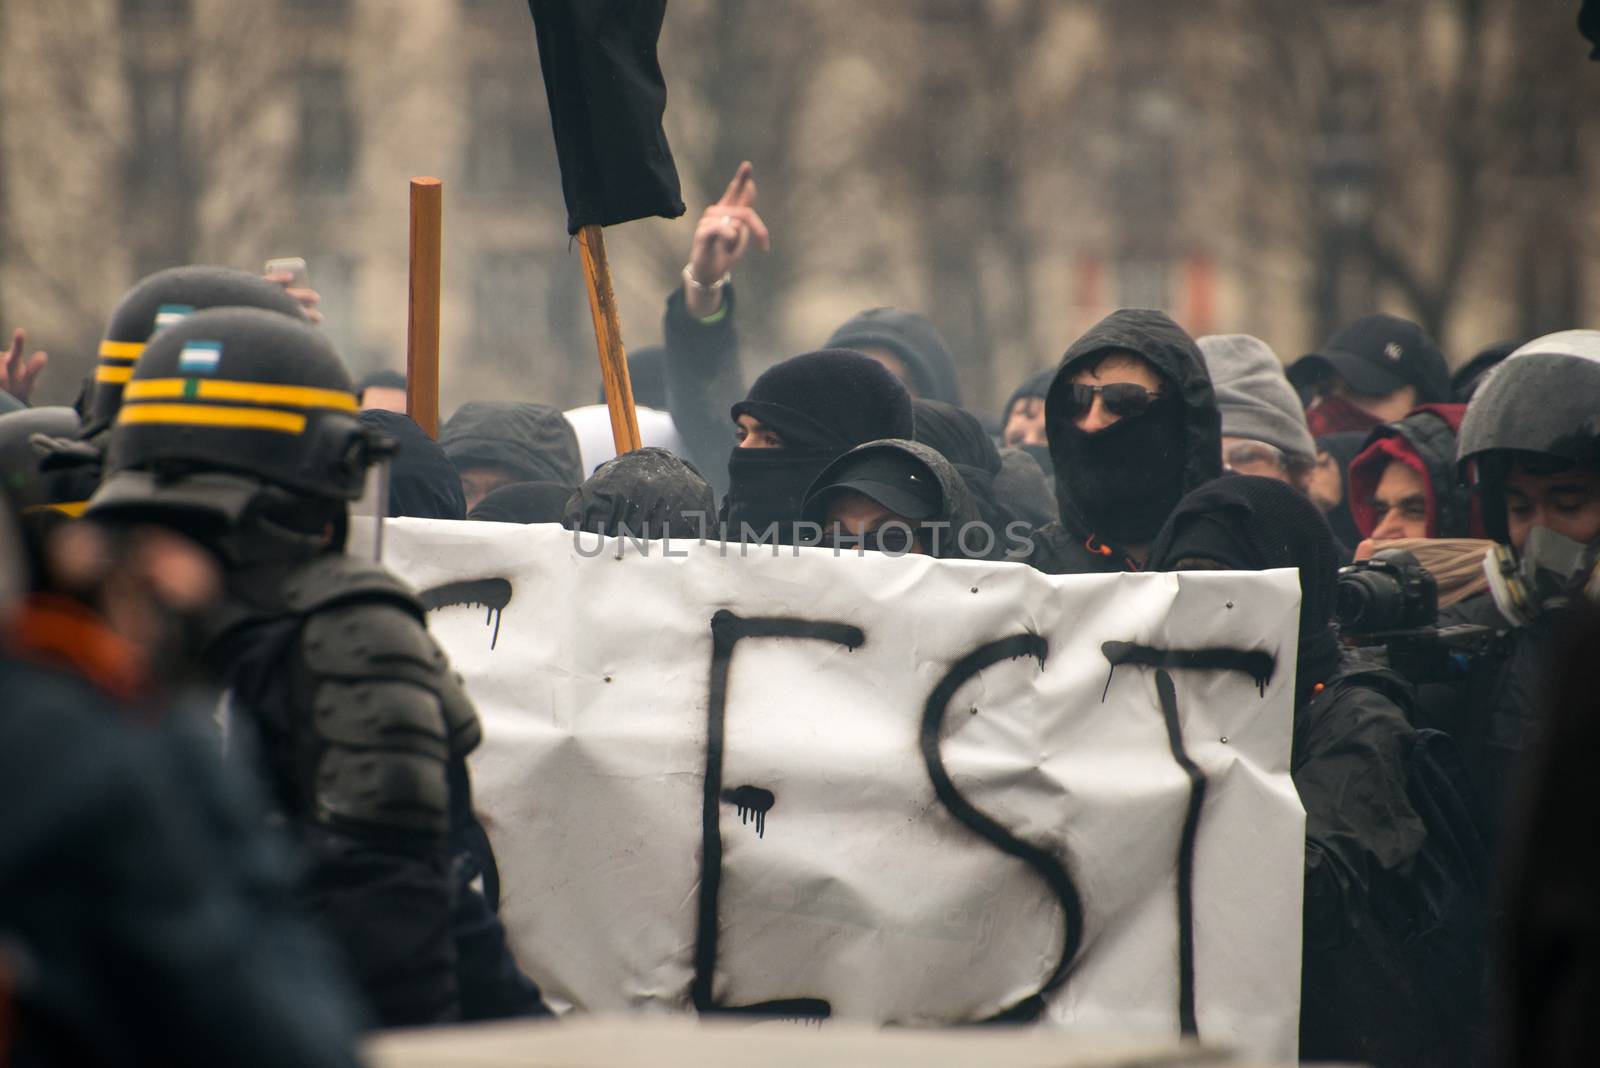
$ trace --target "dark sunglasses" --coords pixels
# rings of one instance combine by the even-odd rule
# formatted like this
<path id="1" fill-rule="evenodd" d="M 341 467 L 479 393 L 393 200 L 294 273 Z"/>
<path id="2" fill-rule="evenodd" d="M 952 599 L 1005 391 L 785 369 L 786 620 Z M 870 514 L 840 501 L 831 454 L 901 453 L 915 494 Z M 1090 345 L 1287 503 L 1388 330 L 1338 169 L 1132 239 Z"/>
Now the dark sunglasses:
<path id="1" fill-rule="evenodd" d="M 1100 386 L 1073 384 L 1070 388 L 1071 405 L 1068 415 L 1075 418 L 1088 412 L 1092 406 L 1095 393 L 1100 395 L 1107 411 L 1119 417 L 1130 417 L 1144 414 L 1162 395 L 1159 391 L 1152 391 L 1137 383 L 1114 383 Z"/>

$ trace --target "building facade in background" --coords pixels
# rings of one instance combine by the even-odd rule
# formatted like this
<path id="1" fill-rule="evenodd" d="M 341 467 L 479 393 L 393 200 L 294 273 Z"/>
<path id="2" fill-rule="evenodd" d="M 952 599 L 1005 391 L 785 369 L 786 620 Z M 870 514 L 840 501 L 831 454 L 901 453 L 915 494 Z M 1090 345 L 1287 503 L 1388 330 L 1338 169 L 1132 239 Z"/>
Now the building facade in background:
<path id="1" fill-rule="evenodd" d="M 1341 321 L 1379 307 L 1423 320 L 1459 363 L 1489 341 L 1593 322 L 1600 309 L 1600 209 L 1591 190 L 1596 161 L 1583 136 L 1599 115 L 1600 65 L 1589 64 L 1567 8 L 1502 0 L 1198 0 L 927 0 L 920 2 L 673 0 L 660 48 L 671 97 L 667 122 L 691 215 L 627 224 L 609 239 L 628 342 L 657 342 L 661 304 L 685 259 L 695 217 L 744 157 L 754 160 L 774 249 L 740 270 L 742 336 L 750 369 L 816 345 L 846 316 L 881 303 L 925 310 L 953 342 L 971 406 L 993 407 L 1026 372 L 1054 363 L 1078 332 L 1116 306 L 1162 306 L 1194 332 L 1254 332 L 1292 359 Z M 577 257 L 569 244 L 531 22 L 523 0 L 86 0 L 0 6 L 0 48 L 17 60 L 0 70 L 0 325 L 24 325 L 54 356 L 44 399 L 70 401 L 112 304 L 131 281 L 161 266 L 202 260 L 255 269 L 272 256 L 305 255 L 334 339 L 356 373 L 404 364 L 408 178 L 427 173 L 445 180 L 445 408 L 473 397 L 589 402 L 599 382 Z"/>

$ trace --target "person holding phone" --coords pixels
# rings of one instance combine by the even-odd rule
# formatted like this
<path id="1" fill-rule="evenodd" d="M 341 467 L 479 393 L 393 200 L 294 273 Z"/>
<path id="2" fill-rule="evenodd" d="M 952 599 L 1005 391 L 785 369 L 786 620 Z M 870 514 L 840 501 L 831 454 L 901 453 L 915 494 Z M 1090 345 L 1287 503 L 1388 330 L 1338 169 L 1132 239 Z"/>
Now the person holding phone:
<path id="1" fill-rule="evenodd" d="M 325 318 L 320 308 L 320 294 L 310 286 L 307 262 L 303 257 L 284 257 L 271 259 L 266 262 L 263 272 L 263 279 L 283 286 L 286 293 L 300 304 L 304 315 L 312 324 L 321 324 Z"/>

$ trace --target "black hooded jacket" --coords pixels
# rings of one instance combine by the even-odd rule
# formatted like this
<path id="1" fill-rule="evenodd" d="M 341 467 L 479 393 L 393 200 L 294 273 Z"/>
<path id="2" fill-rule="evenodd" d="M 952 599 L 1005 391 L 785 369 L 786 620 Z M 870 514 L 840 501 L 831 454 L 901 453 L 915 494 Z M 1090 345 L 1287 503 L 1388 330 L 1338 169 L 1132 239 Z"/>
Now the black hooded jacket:
<path id="1" fill-rule="evenodd" d="M 1132 352 L 1157 369 L 1174 397 L 1163 397 L 1151 411 L 1135 419 L 1139 422 L 1163 418 L 1163 403 L 1181 407 L 1177 455 L 1154 457 L 1140 467 L 1138 474 L 1156 479 L 1161 471 L 1171 472 L 1171 485 L 1161 489 L 1169 512 L 1183 494 L 1219 476 L 1222 472 L 1220 417 L 1203 356 L 1191 337 L 1161 311 L 1123 308 L 1100 321 L 1069 348 L 1053 380 L 1046 401 L 1047 431 L 1054 463 L 1059 520 L 1037 531 L 1028 563 L 1046 573 L 1100 573 L 1139 569 L 1128 551 L 1107 538 L 1106 525 L 1116 525 L 1117 517 L 1105 514 L 1106 505 L 1086 490 L 1097 475 L 1076 451 L 1075 442 L 1118 431 L 1121 423 L 1089 436 L 1076 431 L 1070 419 L 1070 385 L 1075 371 L 1110 351 Z"/>
<path id="2" fill-rule="evenodd" d="M 1505 474 L 1512 453 L 1537 454 L 1524 459 L 1534 470 L 1545 464 L 1600 471 L 1600 408 L 1594 401 L 1600 389 L 1600 334 L 1581 329 L 1534 340 L 1499 365 L 1481 384 L 1463 416 L 1458 439 L 1458 470 L 1475 474 L 1484 528 L 1497 543 L 1511 544 L 1504 491 Z M 1458 683 L 1455 707 L 1461 737 L 1484 804 L 1487 830 L 1494 843 L 1500 839 L 1506 796 L 1519 773 L 1523 754 L 1537 743 L 1545 729 L 1545 704 L 1537 698 L 1550 675 L 1547 659 L 1555 636 L 1552 612 L 1540 612 L 1530 625 L 1510 627 L 1486 592 L 1441 611 L 1440 624 L 1478 624 L 1502 633 L 1500 647 L 1489 656 L 1475 657 L 1466 677 Z"/>
<path id="3" fill-rule="evenodd" d="M 1019 400 L 1030 398 L 1045 399 L 1048 395 L 1050 387 L 1058 373 L 1057 369 L 1049 368 L 1028 375 L 1008 399 L 1001 413 L 1000 421 L 1003 430 Z"/>
<path id="4" fill-rule="evenodd" d="M 912 389 L 917 397 L 960 405 L 959 383 L 952 354 L 940 333 L 927 318 L 919 314 L 888 307 L 878 307 L 861 312 L 837 328 L 824 344 L 825 348 L 860 349 L 864 347 L 878 347 L 890 351 L 905 364 Z"/>
<path id="5" fill-rule="evenodd" d="M 1033 530 L 1057 522 L 1058 508 L 1050 474 L 1037 461 L 1030 448 L 1000 447 L 1001 468 L 994 480 L 995 499 L 1002 511 Z"/>
<path id="6" fill-rule="evenodd" d="M 406 415 L 379 409 L 368 409 L 359 413 L 362 422 L 389 435 L 397 441 L 398 450 L 390 462 L 389 516 L 460 520 L 465 517 L 465 500 L 459 475 L 439 445 Z"/>
<path id="7" fill-rule="evenodd" d="M 667 301 L 662 323 L 665 353 L 663 364 L 667 407 L 684 443 L 685 458 L 705 473 L 719 498 L 728 490 L 728 459 L 735 442 L 726 417 L 730 407 L 745 395 L 746 386 L 739 360 L 739 344 L 736 326 L 736 283 L 723 288 L 723 306 L 710 321 L 698 320 L 688 312 L 681 287 L 675 287 Z"/>
<path id="8" fill-rule="evenodd" d="M 1332 630 L 1337 564 L 1334 540 L 1320 512 L 1303 494 L 1281 481 L 1228 475 L 1189 494 L 1175 511 L 1150 552 L 1151 569 L 1166 570 L 1221 566 L 1229 570 L 1299 569 L 1302 597 L 1290 771 L 1307 814 L 1301 1057 L 1309 1061 L 1355 1061 L 1387 1066 L 1463 1064 L 1480 993 L 1483 850 L 1468 804 L 1464 770 L 1451 739 L 1435 731 L 1415 731 L 1408 722 L 1415 692 L 1398 674 L 1341 651 Z"/>
<path id="9" fill-rule="evenodd" d="M 575 487 L 582 481 L 581 455 L 575 432 L 559 410 L 551 406 L 524 402 L 476 402 L 464 403 L 441 428 L 439 444 L 458 471 L 479 465 L 498 465 L 514 472 L 518 481 L 549 481 Z"/>
<path id="10" fill-rule="evenodd" d="M 1341 502 L 1325 515 L 1341 552 L 1341 559 L 1347 563 L 1361 539 L 1351 508 L 1349 490 L 1349 465 L 1361 451 L 1367 439 L 1366 432 L 1343 431 L 1324 435 L 1315 439 L 1319 452 L 1326 452 L 1338 466 L 1341 482 Z"/>
<path id="11" fill-rule="evenodd" d="M 1286 483 L 1264 477 L 1228 475 L 1204 485 L 1182 498 L 1150 550 L 1150 570 L 1184 570 L 1185 561 L 1198 560 L 1230 570 L 1299 569 L 1302 593 L 1297 666 L 1297 705 L 1309 699 L 1313 685 L 1325 681 L 1340 662 L 1339 646 L 1332 628 L 1338 562 L 1333 539 L 1323 516 L 1306 496 Z"/>
<path id="12" fill-rule="evenodd" d="M 988 527 L 966 481 L 951 462 L 936 449 L 916 441 L 890 439 L 871 442 L 858 446 L 828 465 L 807 493 L 802 515 L 805 520 L 822 526 L 826 517 L 828 488 L 840 479 L 849 477 L 849 470 L 855 462 L 874 453 L 897 452 L 912 459 L 940 489 L 941 501 L 938 513 L 924 522 L 923 541 L 931 555 L 942 558 L 997 559 L 1005 549 L 1002 529 Z M 992 535 L 984 532 L 992 528 Z"/>
<path id="13" fill-rule="evenodd" d="M 965 482 L 983 519 L 999 531 L 1011 517 L 996 499 L 995 481 L 1003 466 L 1000 452 L 976 416 L 952 404 L 918 397 L 913 403 L 915 429 L 914 440 L 934 449 L 946 459 Z"/>
<path id="14" fill-rule="evenodd" d="M 1046 400 L 1058 369 L 1051 368 L 1036 372 L 1026 378 L 1008 399 L 1001 413 L 997 436 L 1004 440 L 1005 430 L 1019 400 L 1030 399 Z M 1054 482 L 1054 464 L 1048 446 L 1028 443 L 1014 447 L 1033 459 L 1050 481 Z M 1036 522 L 1038 526 L 1055 520 L 1054 493 L 1050 496 L 1051 506 L 1045 518 Z"/>
<path id="15" fill-rule="evenodd" d="M 915 439 L 940 451 L 965 481 L 983 520 L 993 528 L 997 537 L 1019 546 L 1032 530 L 1054 519 L 1057 503 L 1043 472 L 1029 454 L 1013 448 L 999 449 L 975 415 L 964 409 L 938 401 L 920 399 L 914 401 Z"/>
<path id="16" fill-rule="evenodd" d="M 1593 787 L 1594 757 L 1600 750 L 1600 618 L 1590 606 L 1567 611 L 1546 650 L 1550 655 L 1541 703 L 1549 732 L 1530 756 L 1530 771 L 1522 779 L 1507 864 L 1504 958 L 1503 1063 L 1554 1068 L 1577 1068 L 1595 1063 L 1594 1007 L 1600 1004 L 1600 915 L 1592 905 L 1600 882 L 1600 852 L 1579 844 L 1600 841 L 1600 808 Z M 1600 36 L 1600 4 L 1595 4 L 1596 30 Z"/>
<path id="17" fill-rule="evenodd" d="M 691 540 L 709 536 L 715 522 L 715 501 L 710 486 L 693 467 L 664 449 L 646 448 L 628 452 L 605 463 L 569 498 L 561 521 L 568 529 L 606 535 Z"/>
<path id="18" fill-rule="evenodd" d="M 567 500 L 573 495 L 571 488 L 563 484 L 548 482 L 518 482 L 499 487 L 483 497 L 467 516 L 469 520 L 526 524 L 561 523 Z"/>

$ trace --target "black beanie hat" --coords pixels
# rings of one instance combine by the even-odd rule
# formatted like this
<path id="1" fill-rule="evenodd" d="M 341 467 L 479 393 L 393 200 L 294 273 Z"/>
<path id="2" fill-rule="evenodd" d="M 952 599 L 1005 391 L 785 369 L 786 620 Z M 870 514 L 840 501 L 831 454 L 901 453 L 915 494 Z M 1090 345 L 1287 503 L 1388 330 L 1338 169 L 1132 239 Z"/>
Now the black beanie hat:
<path id="1" fill-rule="evenodd" d="M 825 349 L 790 358 L 768 369 L 753 382 L 746 399 L 731 407 L 734 420 L 746 413 L 774 430 L 788 446 L 799 448 L 830 448 L 842 451 L 869 441 L 887 438 L 912 439 L 914 426 L 911 398 L 904 385 L 879 363 L 856 351 Z"/>

